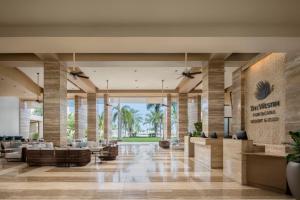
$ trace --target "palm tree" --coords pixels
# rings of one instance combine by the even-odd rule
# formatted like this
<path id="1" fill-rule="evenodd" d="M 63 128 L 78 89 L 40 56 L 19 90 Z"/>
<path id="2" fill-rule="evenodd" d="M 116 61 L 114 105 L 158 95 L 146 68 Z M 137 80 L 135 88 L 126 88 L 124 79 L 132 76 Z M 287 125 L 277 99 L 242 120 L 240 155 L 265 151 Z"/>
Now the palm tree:
<path id="1" fill-rule="evenodd" d="M 142 118 L 139 114 L 138 112 L 139 112 L 138 110 L 131 108 L 129 110 L 130 115 L 128 117 L 128 129 L 130 136 L 133 136 L 133 133 L 137 133 L 141 128 L 140 123 L 142 122 Z"/>
<path id="2" fill-rule="evenodd" d="M 120 140 L 121 136 L 121 132 L 122 128 L 124 128 L 125 134 L 126 136 L 126 132 L 128 128 L 128 124 L 130 120 L 131 116 L 130 111 L 130 107 L 126 105 L 121 107 L 120 104 L 116 107 L 114 107 L 112 108 L 116 111 L 113 115 L 113 120 L 115 123 L 118 119 L 118 130 L 120 130 L 120 132 L 118 132 L 118 137 Z"/>
<path id="3" fill-rule="evenodd" d="M 113 108 L 115 111 L 115 113 L 113 115 L 113 120 L 115 123 L 118 119 L 118 130 L 123 128 L 126 136 L 127 132 L 128 133 L 130 137 L 133 133 L 136 132 L 140 131 L 141 127 L 140 124 L 142 120 L 142 117 L 138 114 L 139 111 L 134 109 L 127 105 L 122 106 L 122 108 L 119 104 L 117 107 L 113 107 Z M 121 138 L 121 134 L 119 135 L 118 133 L 118 137 Z"/>
<path id="4" fill-rule="evenodd" d="M 70 113 L 68 114 L 67 123 L 68 123 L 67 128 L 67 137 L 69 141 L 73 141 L 72 140 L 74 136 L 75 130 L 75 122 L 74 113 Z"/>
<path id="5" fill-rule="evenodd" d="M 151 112 L 146 114 L 145 123 L 149 124 L 153 127 L 152 130 L 154 131 L 154 135 L 156 138 L 156 134 L 158 133 L 158 128 L 162 128 L 161 127 L 162 122 L 163 114 L 162 112 L 158 112 L 151 110 L 153 111 L 149 111 Z"/>
<path id="6" fill-rule="evenodd" d="M 177 104 L 176 102 L 172 102 L 171 107 L 171 121 L 172 127 L 176 126 L 178 118 L 178 116 L 177 118 L 178 114 Z"/>
<path id="7" fill-rule="evenodd" d="M 98 116 L 98 127 L 100 134 L 104 132 L 104 112 L 103 112 L 99 115 Z"/>
<path id="8" fill-rule="evenodd" d="M 146 115 L 146 123 L 147 123 L 153 126 L 155 137 L 158 132 L 158 127 L 160 130 L 160 134 L 161 134 L 163 118 L 163 111 L 160 109 L 162 108 L 161 104 L 147 104 L 147 110 L 148 110 L 151 112 Z"/>

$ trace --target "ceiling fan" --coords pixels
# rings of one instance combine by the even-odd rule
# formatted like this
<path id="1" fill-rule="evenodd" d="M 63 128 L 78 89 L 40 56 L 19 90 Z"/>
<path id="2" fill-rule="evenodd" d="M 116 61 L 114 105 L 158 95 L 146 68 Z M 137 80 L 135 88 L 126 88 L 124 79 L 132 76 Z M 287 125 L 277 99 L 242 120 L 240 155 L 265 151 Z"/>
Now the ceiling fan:
<path id="1" fill-rule="evenodd" d="M 179 79 L 183 77 L 185 77 L 189 79 L 191 79 L 196 78 L 193 76 L 199 74 L 203 73 L 199 71 L 197 72 L 190 72 L 192 71 L 188 70 L 187 65 L 187 53 L 185 53 L 185 69 L 177 79 Z"/>
<path id="2" fill-rule="evenodd" d="M 161 106 L 164 107 L 168 107 L 168 105 L 166 104 L 164 104 L 163 98 L 164 94 L 163 96 L 164 92 L 164 80 L 162 80 L 162 84 L 161 97 Z"/>
<path id="3" fill-rule="evenodd" d="M 75 53 L 73 53 L 73 66 L 71 71 L 68 71 L 68 73 L 72 76 L 73 76 L 74 79 L 80 78 L 89 79 L 89 77 L 87 76 L 81 71 L 80 70 L 77 66 L 76 68 L 76 64 Z"/>

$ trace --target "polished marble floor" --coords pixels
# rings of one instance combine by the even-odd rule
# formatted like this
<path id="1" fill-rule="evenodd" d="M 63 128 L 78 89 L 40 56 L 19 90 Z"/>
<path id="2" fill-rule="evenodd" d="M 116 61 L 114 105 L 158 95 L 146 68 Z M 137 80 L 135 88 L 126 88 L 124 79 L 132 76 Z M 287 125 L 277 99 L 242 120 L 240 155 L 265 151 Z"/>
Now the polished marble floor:
<path id="1" fill-rule="evenodd" d="M 192 159 L 185 159 L 182 151 L 160 149 L 156 143 L 148 144 L 121 144 L 119 150 L 119 158 L 115 161 L 108 161 L 100 163 L 95 163 L 93 159 L 91 163 L 84 167 L 73 167 L 69 168 L 57 167 L 28 167 L 25 163 L 11 162 L 7 163 L 5 160 L 1 159 L 0 168 L 0 199 L 110 199 L 218 199 L 291 199 L 291 197 L 284 195 L 251 187 L 241 185 L 223 176 L 221 170 L 209 170 Z"/>

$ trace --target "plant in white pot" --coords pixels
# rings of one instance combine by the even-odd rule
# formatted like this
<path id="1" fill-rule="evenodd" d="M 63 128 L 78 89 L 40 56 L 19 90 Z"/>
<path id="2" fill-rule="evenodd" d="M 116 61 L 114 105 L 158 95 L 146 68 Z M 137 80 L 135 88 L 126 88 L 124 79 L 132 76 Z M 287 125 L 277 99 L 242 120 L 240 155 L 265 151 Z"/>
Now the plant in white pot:
<path id="1" fill-rule="evenodd" d="M 293 143 L 291 144 L 292 150 L 290 154 L 288 154 L 287 158 L 288 162 L 287 169 L 287 178 L 289 187 L 294 197 L 298 200 L 300 200 L 300 129 L 299 131 L 293 132 L 289 132 L 290 135 L 293 140 Z"/>

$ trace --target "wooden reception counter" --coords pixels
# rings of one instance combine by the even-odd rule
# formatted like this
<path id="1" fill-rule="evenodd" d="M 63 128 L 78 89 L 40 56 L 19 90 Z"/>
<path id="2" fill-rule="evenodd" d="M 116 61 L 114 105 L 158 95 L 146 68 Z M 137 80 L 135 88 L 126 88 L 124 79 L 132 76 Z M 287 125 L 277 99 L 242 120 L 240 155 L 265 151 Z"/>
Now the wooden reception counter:
<path id="1" fill-rule="evenodd" d="M 193 138 L 189 136 L 185 136 L 184 139 L 184 156 L 187 157 L 194 157 L 194 144 L 193 142 L 192 144 L 190 139 Z"/>
<path id="2" fill-rule="evenodd" d="M 194 155 L 195 161 L 199 161 L 200 162 L 209 168 L 212 169 L 222 168 L 223 166 L 223 139 L 204 138 L 198 137 L 191 137 L 190 141 L 192 142 L 190 143 L 194 143 Z"/>
<path id="3" fill-rule="evenodd" d="M 275 152 L 271 152 L 265 151 L 267 152 L 245 153 L 242 154 L 246 156 L 246 171 L 247 185 L 254 186 L 262 188 L 280 192 L 285 193 L 287 192 L 286 169 L 287 163 L 286 157 L 286 153 Z"/>
<path id="4" fill-rule="evenodd" d="M 223 174 L 228 177 L 244 185 L 248 185 L 279 192 L 286 193 L 287 189 L 286 174 L 286 167 L 287 163 L 286 158 L 286 149 L 284 145 L 266 145 L 262 146 L 253 144 L 253 141 L 249 140 L 242 140 L 224 139 L 223 142 Z"/>
<path id="5" fill-rule="evenodd" d="M 251 140 L 242 140 L 224 139 L 223 142 L 223 174 L 226 176 L 231 178 L 237 182 L 241 183 L 242 184 L 246 184 L 246 155 L 242 154 L 244 153 L 253 151 L 253 141 Z"/>

